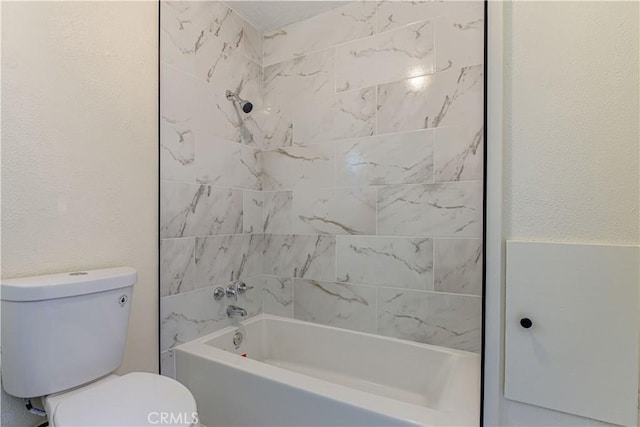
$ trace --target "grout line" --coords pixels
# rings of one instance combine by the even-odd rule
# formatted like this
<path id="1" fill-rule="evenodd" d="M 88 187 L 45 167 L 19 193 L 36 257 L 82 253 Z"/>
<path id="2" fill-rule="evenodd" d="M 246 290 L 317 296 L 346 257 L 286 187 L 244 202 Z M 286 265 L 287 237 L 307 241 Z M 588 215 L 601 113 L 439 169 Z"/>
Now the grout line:
<path id="1" fill-rule="evenodd" d="M 466 240 L 481 241 L 483 237 L 465 236 L 445 236 L 423 235 L 393 235 L 385 234 L 381 235 L 365 234 L 338 234 L 318 233 L 314 234 L 306 233 L 238 233 L 234 234 L 216 234 L 191 236 L 169 237 L 159 237 L 163 241 L 173 241 L 191 239 L 216 238 L 232 237 L 255 236 L 265 235 L 274 236 L 291 236 L 314 237 L 322 236 L 331 237 L 340 237 L 341 239 L 354 238 L 365 238 L 396 239 L 402 240 L 412 239 L 421 240 L 425 239 L 442 240 L 461 241 Z"/>
<path id="2" fill-rule="evenodd" d="M 469 180 L 465 181 L 432 182 L 414 183 L 397 183 L 374 185 L 332 186 L 307 186 L 299 187 L 294 189 L 290 188 L 286 188 L 274 190 L 269 190 L 264 192 L 276 193 L 281 192 L 290 192 L 294 194 L 293 198 L 295 199 L 295 193 L 302 191 L 309 193 L 315 191 L 319 192 L 331 190 L 348 191 L 360 189 L 375 189 L 391 187 L 414 188 L 422 186 L 433 187 L 440 187 L 444 186 L 453 188 L 463 186 L 469 187 L 478 185 L 483 180 Z M 193 186 L 204 186 L 222 190 L 234 190 L 246 192 L 261 192 L 261 190 L 233 187 L 222 186 L 204 183 L 192 183 L 176 181 L 162 180 L 161 181 L 169 184 L 173 184 Z M 242 233 L 227 233 L 230 234 L 244 234 Z M 295 207 L 294 203 L 292 201 L 292 207 Z"/>
<path id="3" fill-rule="evenodd" d="M 265 67 L 279 64 L 295 60 L 302 57 L 310 55 L 332 48 L 342 47 L 346 45 L 353 44 L 385 34 L 405 29 L 408 27 L 426 22 L 433 21 L 443 15 L 439 15 L 411 22 L 378 32 L 377 23 L 378 9 L 376 6 L 376 11 L 375 13 L 373 33 L 367 35 L 361 36 L 341 42 L 335 43 L 321 48 L 301 52 L 303 53 L 287 53 L 285 58 L 275 62 L 265 63 L 263 58 L 263 64 Z M 297 21 L 299 22 L 305 22 L 304 21 Z"/>
<path id="4" fill-rule="evenodd" d="M 337 282 L 338 276 L 338 238 L 336 235 L 334 243 L 333 265 L 334 269 L 333 280 L 335 282 Z"/>
<path id="5" fill-rule="evenodd" d="M 425 290 L 420 290 L 403 288 L 383 286 L 378 286 L 379 289 L 386 289 L 390 290 L 408 292 L 412 292 L 430 295 L 439 296 L 447 296 L 467 298 L 474 299 L 482 299 L 481 295 L 468 294 L 448 292 L 435 291 Z"/>
<path id="6" fill-rule="evenodd" d="M 338 142 L 333 141 L 333 154 L 334 158 L 333 167 L 333 184 L 334 188 L 338 186 Z"/>
<path id="7" fill-rule="evenodd" d="M 432 289 L 434 292 L 436 291 L 435 286 L 435 271 L 436 267 L 435 262 L 436 255 L 435 257 L 436 251 L 436 239 L 431 239 L 432 243 L 432 255 L 431 253 L 432 262 L 431 267 Z"/>
<path id="8" fill-rule="evenodd" d="M 375 118 L 374 116 L 375 124 L 375 133 L 377 137 L 379 134 L 379 112 L 378 114 L 379 108 L 379 94 L 380 86 L 378 83 L 375 87 Z"/>
<path id="9" fill-rule="evenodd" d="M 480 64 L 476 64 L 460 66 L 454 68 L 450 68 L 445 70 L 439 71 L 434 70 L 430 72 L 426 72 L 411 76 L 400 77 L 387 80 L 378 81 L 374 84 L 371 84 L 360 87 L 355 87 L 347 90 L 336 92 L 339 94 L 344 94 L 357 91 L 361 91 L 375 86 L 399 84 L 409 80 L 421 77 L 436 76 L 436 75 L 440 76 L 447 73 L 454 73 L 458 74 L 463 69 L 468 68 L 479 67 L 483 65 L 481 62 Z M 419 90 L 423 92 L 423 89 Z"/>
<path id="10" fill-rule="evenodd" d="M 374 211 L 375 217 L 375 235 L 378 235 L 379 221 L 379 196 L 379 192 L 377 187 L 375 187 L 375 213 Z"/>
<path id="11" fill-rule="evenodd" d="M 290 278 L 291 282 L 292 292 L 292 302 L 291 315 L 295 320 L 295 278 L 291 277 L 293 278 Z"/>
<path id="12" fill-rule="evenodd" d="M 376 287 L 375 294 L 375 311 L 374 315 L 375 317 L 374 321 L 375 325 L 375 333 L 378 334 L 379 332 L 378 318 L 379 308 L 379 295 L 380 289 Z"/>
<path id="13" fill-rule="evenodd" d="M 336 46 L 333 46 L 334 52 L 334 80 L 334 94 L 338 94 L 338 85 L 337 87 L 338 79 L 338 50 Z"/>

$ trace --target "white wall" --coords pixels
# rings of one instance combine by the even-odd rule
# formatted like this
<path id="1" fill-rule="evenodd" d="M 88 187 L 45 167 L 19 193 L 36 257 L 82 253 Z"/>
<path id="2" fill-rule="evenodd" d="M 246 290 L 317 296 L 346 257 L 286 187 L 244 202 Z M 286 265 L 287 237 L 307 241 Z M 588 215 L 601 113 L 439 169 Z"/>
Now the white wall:
<path id="1" fill-rule="evenodd" d="M 639 185 L 638 172 L 638 2 L 514 2 L 507 9 L 506 53 L 506 96 L 505 229 L 507 238 L 538 239 L 629 244 L 637 244 L 639 239 L 638 204 Z"/>
<path id="2" fill-rule="evenodd" d="M 638 51 L 639 11 L 637 2 L 516 2 L 505 5 L 505 65 L 504 194 L 504 238 L 620 244 L 638 244 L 640 236 L 639 195 L 639 154 Z M 599 422 L 501 399 L 488 405 L 501 404 L 499 425 L 558 426 L 607 425 Z M 500 375 L 489 371 L 486 375 Z M 489 328 L 501 326 L 488 324 Z"/>
<path id="3" fill-rule="evenodd" d="M 157 238 L 158 204 L 157 66 L 158 6 L 152 2 L 70 2 L 14 3 L 2 2 L 2 277 L 11 277 L 122 265 L 129 265 L 139 270 L 139 281 L 135 288 L 127 349 L 121 371 L 139 370 L 155 372 L 158 368 L 158 315 Z M 22 409 L 5 410 L 12 404 L 3 393 L 2 425 L 29 425 L 35 420 L 25 418 Z"/>

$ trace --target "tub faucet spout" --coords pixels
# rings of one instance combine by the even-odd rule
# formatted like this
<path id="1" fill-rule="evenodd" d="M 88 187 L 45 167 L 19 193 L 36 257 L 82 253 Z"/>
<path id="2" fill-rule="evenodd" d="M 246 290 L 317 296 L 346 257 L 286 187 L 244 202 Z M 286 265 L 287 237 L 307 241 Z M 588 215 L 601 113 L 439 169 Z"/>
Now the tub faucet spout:
<path id="1" fill-rule="evenodd" d="M 227 308 L 227 316 L 230 318 L 234 317 L 238 315 L 242 317 L 248 316 L 247 315 L 247 311 L 243 308 L 239 307 L 235 305 L 229 305 Z"/>

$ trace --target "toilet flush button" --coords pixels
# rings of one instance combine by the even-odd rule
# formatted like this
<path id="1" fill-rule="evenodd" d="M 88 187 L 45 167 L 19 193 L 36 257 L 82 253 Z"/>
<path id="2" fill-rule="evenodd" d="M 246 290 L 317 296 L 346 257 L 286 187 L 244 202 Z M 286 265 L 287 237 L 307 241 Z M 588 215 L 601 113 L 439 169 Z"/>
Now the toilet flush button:
<path id="1" fill-rule="evenodd" d="M 122 308 L 127 303 L 128 299 L 127 295 L 123 295 L 119 297 L 119 303 Z"/>

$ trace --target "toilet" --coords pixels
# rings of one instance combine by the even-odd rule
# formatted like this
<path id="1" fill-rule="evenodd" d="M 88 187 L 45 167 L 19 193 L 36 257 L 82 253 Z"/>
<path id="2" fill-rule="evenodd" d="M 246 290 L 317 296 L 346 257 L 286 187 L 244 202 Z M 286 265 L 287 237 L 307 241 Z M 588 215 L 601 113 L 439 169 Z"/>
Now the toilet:
<path id="1" fill-rule="evenodd" d="M 50 427 L 85 426 L 198 426 L 195 398 L 188 389 L 175 380 L 155 374 L 136 372 L 120 376 L 113 374 L 122 362 L 126 340 L 133 287 L 137 280 L 137 271 L 129 267 L 114 268 L 2 280 L 0 286 L 2 341 L 2 386 L 8 394 L 22 398 L 42 397 Z"/>

